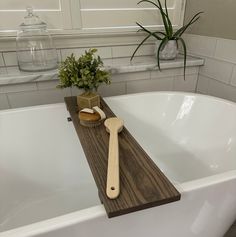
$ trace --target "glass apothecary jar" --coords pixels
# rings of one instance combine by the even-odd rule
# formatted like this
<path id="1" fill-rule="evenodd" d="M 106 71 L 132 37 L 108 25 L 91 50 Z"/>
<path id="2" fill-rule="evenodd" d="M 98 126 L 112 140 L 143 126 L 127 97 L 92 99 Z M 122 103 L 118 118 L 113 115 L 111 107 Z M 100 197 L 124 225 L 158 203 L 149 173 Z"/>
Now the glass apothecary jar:
<path id="1" fill-rule="evenodd" d="M 50 70 L 54 69 L 58 67 L 58 61 L 57 52 L 54 46 L 53 41 L 51 36 L 47 30 L 47 25 L 45 22 L 41 21 L 39 17 L 34 14 L 32 7 L 28 7 L 27 10 L 28 15 L 25 17 L 24 22 L 20 25 L 20 29 L 17 34 L 16 44 L 17 48 L 17 54 L 19 69 L 23 71 L 33 72 L 38 71 L 43 71 Z"/>

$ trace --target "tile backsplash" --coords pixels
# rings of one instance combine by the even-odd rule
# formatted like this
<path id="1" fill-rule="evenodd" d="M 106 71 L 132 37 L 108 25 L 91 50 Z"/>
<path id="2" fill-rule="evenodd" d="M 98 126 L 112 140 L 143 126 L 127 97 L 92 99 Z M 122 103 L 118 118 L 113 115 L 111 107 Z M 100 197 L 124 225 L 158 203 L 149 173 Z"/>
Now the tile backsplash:
<path id="1" fill-rule="evenodd" d="M 105 65 L 113 65 L 116 69 L 112 76 L 112 84 L 109 86 L 101 86 L 99 89 L 99 93 L 103 96 L 109 96 L 120 95 L 130 93 L 143 92 L 157 90 L 161 91 L 165 90 L 180 90 L 184 91 L 195 92 L 199 69 L 199 65 L 191 65 L 187 68 L 186 75 L 186 82 L 183 78 L 183 68 L 174 68 L 176 67 L 180 67 L 184 60 L 180 58 L 173 63 L 173 68 L 164 69 L 160 71 L 151 69 L 156 64 L 156 60 L 153 57 L 155 49 L 154 43 L 149 43 L 140 48 L 134 61 L 130 62 L 130 58 L 137 46 L 137 43 L 123 43 L 125 44 L 109 45 L 96 45 L 99 54 L 104 61 Z M 8 85 L 2 85 L 0 84 L 0 109 L 12 108 L 29 106 L 52 103 L 63 102 L 65 96 L 76 95 L 80 92 L 76 89 L 71 89 L 61 90 L 56 88 L 58 83 L 57 74 L 48 76 L 45 72 L 45 81 L 37 81 L 37 74 L 34 75 L 30 81 L 23 83 L 24 79 L 20 80 L 14 78 L 15 75 L 19 74 L 17 67 L 17 57 L 15 51 L 5 51 L 7 50 L 0 52 L 0 79 L 7 71 L 11 77 L 12 83 Z M 73 53 L 77 57 L 81 56 L 88 47 L 78 47 L 58 48 L 57 50 L 59 62 Z M 144 65 L 142 70 L 137 71 L 137 66 L 140 67 L 140 64 Z M 24 73 L 21 73 L 23 77 L 28 75 Z M 153 65 L 149 69 L 145 69 L 150 65 Z M 125 66 L 120 67 L 120 63 Z M 43 75 L 41 75 L 41 79 L 43 79 Z"/>
<path id="2" fill-rule="evenodd" d="M 3 55 L 4 54 L 0 53 L 0 67 L 2 67 L 6 64 L 4 64 Z"/>
<path id="3" fill-rule="evenodd" d="M 236 40 L 231 40 L 219 38 L 212 37 L 198 36 L 200 35 L 185 34 L 184 38 L 187 44 L 188 52 L 192 55 L 198 56 L 205 59 L 205 64 L 199 71 L 198 83 L 197 88 L 197 92 L 214 96 L 230 100 L 236 102 Z"/>
<path id="4" fill-rule="evenodd" d="M 57 50 L 59 61 L 64 60 L 73 53 L 77 57 L 84 53 L 90 46 L 98 49 L 98 53 L 104 61 L 104 65 L 112 65 L 115 69 L 112 75 L 112 84 L 109 86 L 100 86 L 99 93 L 104 96 L 122 95 L 123 94 L 159 90 L 173 90 L 194 92 L 196 88 L 199 68 L 199 65 L 188 65 L 187 72 L 186 81 L 183 80 L 183 68 L 179 68 L 184 61 L 181 57 L 177 60 L 173 62 L 173 67 L 161 70 L 153 70 L 153 65 L 156 66 L 156 61 L 154 57 L 154 43 L 152 42 L 143 45 L 137 53 L 133 61 L 130 63 L 130 58 L 137 46 L 138 39 L 134 38 L 121 38 L 113 37 L 115 44 L 97 41 L 92 44 L 88 43 L 82 43 L 81 39 L 76 40 L 72 39 L 75 44 L 70 43 L 70 46 L 63 46 L 62 42 L 60 47 Z M 38 81 L 36 72 L 31 79 L 26 82 L 24 77 L 27 77 L 27 73 L 17 72 L 17 56 L 15 51 L 9 51 L 3 50 L 0 54 L 0 109 L 12 108 L 51 103 L 62 102 L 65 96 L 76 95 L 79 93 L 77 89 L 71 89 L 61 90 L 56 88 L 58 80 L 56 71 L 48 76 L 48 71 L 39 76 L 44 80 Z M 1 81 L 6 73 L 10 76 L 11 84 L 7 85 Z M 136 70 L 142 63 L 142 69 Z M 21 78 L 17 78 L 17 74 L 21 73 Z M 124 66 L 120 67 L 121 63 Z M 43 78 L 45 73 L 45 80 Z"/>
<path id="5" fill-rule="evenodd" d="M 7 109 L 9 108 L 9 102 L 6 94 L 0 94 L 0 110 Z"/>
<path id="6" fill-rule="evenodd" d="M 5 66 L 16 66 L 18 64 L 17 60 L 17 56 L 16 52 L 4 52 L 3 55 Z"/>
<path id="7" fill-rule="evenodd" d="M 103 96 L 111 96 L 150 91 L 158 90 L 156 91 L 171 91 L 178 90 L 182 91 L 195 92 L 197 81 L 199 66 L 188 67 L 186 74 L 186 80 L 184 81 L 182 68 L 174 69 L 166 69 L 161 71 L 161 73 L 149 71 L 139 72 L 120 73 L 112 75 L 112 84 L 108 86 L 104 85 L 99 88 L 99 93 Z M 61 90 L 56 88 L 59 80 L 52 79 L 54 80 L 13 84 L 0 86 L 0 109 L 14 108 L 44 104 L 63 102 L 65 96 L 77 95 L 80 93 L 78 89 L 71 89 L 69 88 Z"/>

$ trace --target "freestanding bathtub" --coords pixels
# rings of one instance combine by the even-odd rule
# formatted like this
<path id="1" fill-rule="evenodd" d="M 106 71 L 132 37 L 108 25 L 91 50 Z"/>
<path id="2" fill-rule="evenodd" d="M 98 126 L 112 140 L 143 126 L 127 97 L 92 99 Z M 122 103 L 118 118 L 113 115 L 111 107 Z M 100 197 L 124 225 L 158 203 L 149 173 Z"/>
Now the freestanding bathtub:
<path id="1" fill-rule="evenodd" d="M 135 236 L 140 237 L 170 237 L 174 236 L 189 237 L 222 237 L 236 217 L 236 104 L 216 98 L 201 95 L 172 92 L 154 92 L 106 98 L 106 101 L 116 114 L 124 119 L 125 125 L 163 172 L 175 185 L 182 195 L 180 201 L 114 218 L 108 219 L 104 209 L 98 200 L 97 190 L 72 123 L 67 121 L 68 114 L 64 104 L 59 104 L 1 111 L 0 118 L 0 237 L 116 237 L 120 236 L 127 237 Z"/>

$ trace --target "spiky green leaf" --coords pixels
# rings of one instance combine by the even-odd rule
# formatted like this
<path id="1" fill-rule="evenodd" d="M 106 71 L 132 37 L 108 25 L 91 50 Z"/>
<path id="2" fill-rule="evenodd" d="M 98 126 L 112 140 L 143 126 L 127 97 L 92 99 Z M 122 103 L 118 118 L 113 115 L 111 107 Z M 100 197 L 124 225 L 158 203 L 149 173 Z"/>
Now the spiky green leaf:
<path id="1" fill-rule="evenodd" d="M 135 50 L 131 57 L 130 61 L 132 61 L 136 53 L 140 47 L 144 44 L 146 40 L 150 38 L 152 36 L 150 33 L 148 36 L 144 38 Z"/>
<path id="2" fill-rule="evenodd" d="M 144 31 L 156 38 L 157 40 L 161 40 L 163 39 L 155 34 L 153 33 L 155 32 L 152 32 L 147 29 L 137 22 L 136 23 L 142 30 L 143 28 L 143 32 Z"/>
<path id="3" fill-rule="evenodd" d="M 183 47 L 184 53 L 184 81 L 186 78 L 186 74 L 185 76 L 186 72 L 186 68 L 187 56 L 187 50 L 185 42 L 180 36 L 178 39 L 178 41 L 180 41 L 181 42 Z"/>
<path id="4" fill-rule="evenodd" d="M 169 26 L 167 22 L 168 21 L 168 22 L 171 21 L 167 19 L 169 19 L 169 18 L 164 11 L 161 3 L 160 0 L 156 0 L 158 1 L 158 5 L 152 1 L 150 0 L 141 0 L 141 1 L 137 3 L 139 4 L 145 2 L 149 3 L 155 6 L 159 9 L 162 19 L 165 29 L 166 32 L 169 38 L 170 35 L 170 31 Z"/>
<path id="5" fill-rule="evenodd" d="M 161 42 L 158 48 L 157 53 L 157 57 L 156 55 L 157 59 L 157 65 L 159 69 L 160 70 L 161 70 L 160 65 L 160 52 L 163 47 L 165 47 L 165 46 L 168 41 L 168 37 L 165 37 Z"/>
<path id="6" fill-rule="evenodd" d="M 197 12 L 199 13 L 195 14 L 189 22 L 174 33 L 173 37 L 178 37 L 182 36 L 182 35 L 187 29 L 187 28 L 198 20 L 199 20 L 200 16 L 200 14 L 204 13 L 202 12 Z"/>

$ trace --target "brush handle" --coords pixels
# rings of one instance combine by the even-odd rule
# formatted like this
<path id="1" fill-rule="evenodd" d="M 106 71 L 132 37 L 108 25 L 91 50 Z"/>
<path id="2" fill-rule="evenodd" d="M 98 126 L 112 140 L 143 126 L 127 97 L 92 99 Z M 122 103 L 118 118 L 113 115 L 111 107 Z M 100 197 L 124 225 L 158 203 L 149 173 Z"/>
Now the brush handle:
<path id="1" fill-rule="evenodd" d="M 107 180 L 106 194 L 110 199 L 114 199 L 118 197 L 120 192 L 119 172 L 119 152 L 118 135 L 118 131 L 113 129 L 111 131 L 110 129 L 109 148 L 108 161 Z"/>

